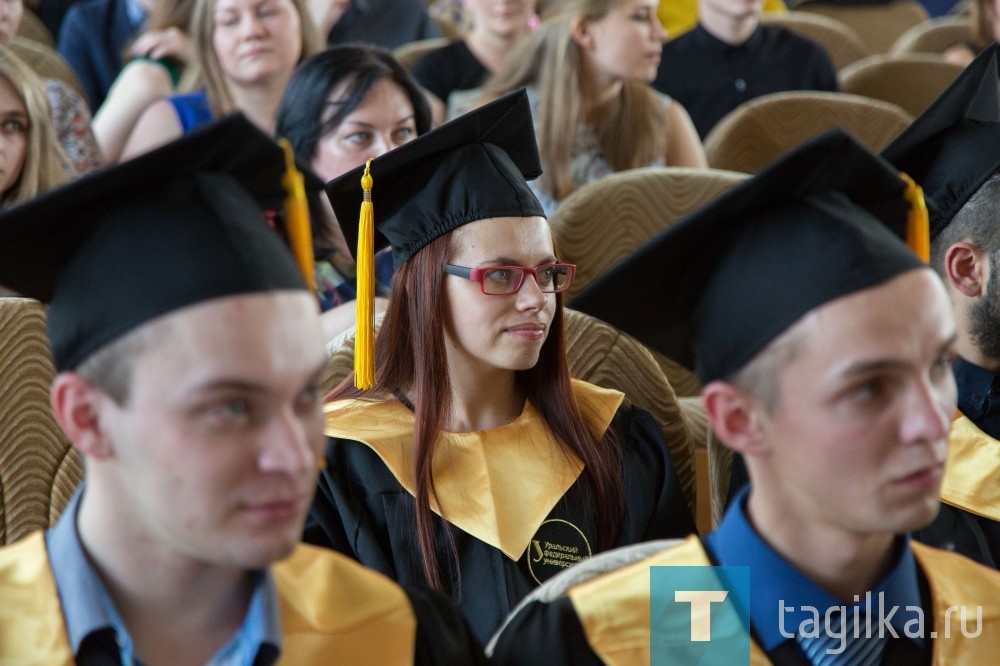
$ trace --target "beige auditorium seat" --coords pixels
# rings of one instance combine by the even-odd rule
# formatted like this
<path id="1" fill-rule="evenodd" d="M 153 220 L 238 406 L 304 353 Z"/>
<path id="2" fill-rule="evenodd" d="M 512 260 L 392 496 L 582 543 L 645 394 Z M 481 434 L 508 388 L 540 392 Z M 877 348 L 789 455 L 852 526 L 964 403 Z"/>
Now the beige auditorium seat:
<path id="1" fill-rule="evenodd" d="M 894 104 L 847 93 L 797 91 L 770 94 L 749 101 L 730 112 L 717 124 L 705 139 L 704 144 L 709 164 L 713 168 L 754 173 L 798 145 L 833 128 L 842 127 L 873 152 L 879 152 L 912 122 L 913 116 Z"/>
<path id="2" fill-rule="evenodd" d="M 36 14 L 25 6 L 23 13 L 22 18 L 15 35 L 30 39 L 53 48 L 56 46 L 56 42 L 52 34 Z"/>
<path id="3" fill-rule="evenodd" d="M 564 260 L 577 265 L 576 279 L 568 295 L 570 299 L 642 245 L 681 218 L 737 184 L 747 176 L 743 174 L 711 169 L 669 167 L 638 169 L 620 172 L 580 188 L 565 199 L 549 219 L 558 252 Z M 697 379 L 686 369 L 658 354 L 654 354 L 678 396 L 696 395 L 701 390 Z"/>
<path id="4" fill-rule="evenodd" d="M 43 307 L 36 301 L 17 298 L 0 298 L 0 544 L 9 544 L 37 529 L 45 529 L 55 522 L 84 474 L 79 456 L 70 446 L 55 421 L 49 406 L 49 390 L 54 371 L 50 355 Z"/>
<path id="5" fill-rule="evenodd" d="M 74 70 L 59 54 L 53 47 L 16 35 L 9 44 L 11 51 L 22 60 L 42 79 L 54 79 L 64 83 L 85 98 L 85 94 L 81 84 Z"/>
<path id="6" fill-rule="evenodd" d="M 856 62 L 841 71 L 839 75 L 842 90 L 846 93 L 856 94 L 896 104 L 915 117 L 920 115 L 958 76 L 965 69 L 957 63 L 945 61 L 941 55 L 926 53 L 895 55 L 875 55 Z"/>
<path id="7" fill-rule="evenodd" d="M 971 42 L 973 38 L 968 16 L 945 16 L 927 20 L 910 28 L 897 38 L 890 50 L 892 54 L 917 53 L 943 53 L 949 48 L 958 44 L 965 44 Z"/>
<path id="8" fill-rule="evenodd" d="M 815 13 L 841 21 L 856 32 L 872 54 L 889 52 L 898 37 L 912 27 L 928 20 L 929 16 L 925 8 L 916 0 L 893 0 L 887 4 L 865 4 L 859 5 L 825 4 L 820 0 L 797 5 L 796 11 Z"/>
<path id="9" fill-rule="evenodd" d="M 447 45 L 451 40 L 445 37 L 439 37 L 411 42 L 397 47 L 393 52 L 394 57 L 409 71 L 416 63 L 421 58 L 429 52 Z"/>
<path id="10" fill-rule="evenodd" d="M 792 32 L 817 42 L 826 49 L 834 66 L 838 70 L 868 55 L 869 51 L 860 37 L 854 30 L 838 20 L 823 15 L 806 12 L 791 11 L 784 13 L 764 12 L 760 20 L 763 24 L 780 26 Z"/>
<path id="11" fill-rule="evenodd" d="M 708 435 L 700 426 L 697 413 L 689 425 L 688 409 L 696 409 L 687 404 L 681 406 L 670 384 L 647 349 L 637 341 L 605 323 L 582 313 L 566 309 L 566 330 L 567 356 L 571 376 L 608 388 L 622 391 L 633 404 L 649 411 L 659 424 L 669 448 L 683 493 L 693 511 L 696 504 L 696 486 L 693 450 L 707 447 L 708 442 L 695 440 L 696 436 L 704 438 Z M 322 383 L 323 389 L 327 391 L 349 375 L 353 367 L 353 328 L 329 345 L 330 365 Z"/>

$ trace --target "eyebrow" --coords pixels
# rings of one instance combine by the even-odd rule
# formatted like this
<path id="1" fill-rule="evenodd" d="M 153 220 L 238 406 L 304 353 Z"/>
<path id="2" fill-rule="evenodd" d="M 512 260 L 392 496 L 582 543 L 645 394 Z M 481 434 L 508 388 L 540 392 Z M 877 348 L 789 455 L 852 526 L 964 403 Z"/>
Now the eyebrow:
<path id="1" fill-rule="evenodd" d="M 218 380 L 213 380 L 193 388 L 190 393 L 207 393 L 231 391 L 261 395 L 270 392 L 266 385 L 250 381 L 238 379 L 223 378 Z M 329 363 L 325 358 L 309 376 L 306 385 L 319 383 Z"/>
<path id="2" fill-rule="evenodd" d="M 343 120 L 341 124 L 350 124 L 372 129 L 377 128 L 374 124 L 352 119 L 348 117 Z M 413 121 L 414 117 L 412 114 L 396 121 L 396 126 L 407 122 Z"/>
<path id="3" fill-rule="evenodd" d="M 845 370 L 838 374 L 842 378 L 848 379 L 856 376 L 888 371 L 903 369 L 909 366 L 908 362 L 892 359 L 877 359 L 872 361 L 863 361 L 851 364 Z M 953 333 L 949 338 L 939 345 L 936 352 L 936 356 L 943 354 L 953 347 L 957 341 L 957 333 Z"/>
<path id="4" fill-rule="evenodd" d="M 518 260 L 504 256 L 483 260 L 478 266 L 499 265 L 521 266 L 519 265 Z M 558 262 L 558 259 L 552 255 L 549 256 L 536 264 L 536 266 L 539 266 Z"/>

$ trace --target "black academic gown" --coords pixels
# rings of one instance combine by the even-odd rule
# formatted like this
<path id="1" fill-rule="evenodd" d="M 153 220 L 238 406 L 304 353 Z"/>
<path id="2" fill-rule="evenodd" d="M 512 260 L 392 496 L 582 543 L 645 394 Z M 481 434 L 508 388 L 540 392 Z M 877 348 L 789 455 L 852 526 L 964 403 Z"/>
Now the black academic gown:
<path id="1" fill-rule="evenodd" d="M 477 639 L 485 642 L 522 597 L 543 581 L 595 550 L 596 538 L 586 470 L 556 499 L 553 509 L 533 519 L 526 512 L 530 538 L 514 559 L 497 546 L 433 515 L 439 562 L 444 563 L 445 591 L 457 600 Z M 332 437 L 327 448 L 327 469 L 322 473 L 305 536 L 307 542 L 333 548 L 406 585 L 425 583 L 415 527 L 415 500 L 377 452 L 361 441 Z M 683 537 L 695 530 L 661 432 L 649 413 L 620 402 L 610 425 L 626 435 L 623 470 L 626 511 L 615 546 L 653 539 Z M 458 577 L 449 565 L 454 551 L 461 568 Z"/>

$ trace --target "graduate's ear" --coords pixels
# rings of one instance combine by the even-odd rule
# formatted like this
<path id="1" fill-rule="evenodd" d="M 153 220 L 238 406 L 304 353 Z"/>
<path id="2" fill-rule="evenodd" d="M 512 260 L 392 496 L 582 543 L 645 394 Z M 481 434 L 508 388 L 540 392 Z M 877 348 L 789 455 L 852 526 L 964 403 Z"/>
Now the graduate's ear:
<path id="1" fill-rule="evenodd" d="M 976 245 L 965 241 L 958 241 L 949 246 L 945 252 L 944 261 L 944 271 L 947 285 L 952 289 L 969 298 L 976 298 L 985 294 L 991 268 L 989 254 Z"/>
<path id="2" fill-rule="evenodd" d="M 50 391 L 50 401 L 56 420 L 74 447 L 85 456 L 97 459 L 105 459 L 113 456 L 113 447 L 102 426 L 100 415 L 102 402 L 110 399 L 105 393 L 77 373 L 63 372 L 56 376 Z"/>
<path id="3" fill-rule="evenodd" d="M 584 50 L 591 49 L 594 43 L 594 40 L 589 21 L 583 17 L 576 17 L 570 21 L 570 34 L 573 41 L 578 47 Z"/>
<path id="4" fill-rule="evenodd" d="M 746 392 L 734 385 L 724 381 L 717 380 L 709 383 L 702 390 L 703 402 L 708 419 L 717 437 L 733 450 L 744 455 L 753 455 L 762 451 L 767 447 L 761 426 L 761 411 L 763 407 Z"/>

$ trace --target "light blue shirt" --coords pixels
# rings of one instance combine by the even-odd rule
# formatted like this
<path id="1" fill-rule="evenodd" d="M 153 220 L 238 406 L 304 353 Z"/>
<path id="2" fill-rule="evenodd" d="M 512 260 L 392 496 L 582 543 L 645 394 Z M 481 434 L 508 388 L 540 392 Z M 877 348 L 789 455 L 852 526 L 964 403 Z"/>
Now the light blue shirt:
<path id="1" fill-rule="evenodd" d="M 787 640 L 795 640 L 787 634 L 796 634 L 803 622 L 814 617 L 811 612 L 800 610 L 803 606 L 816 609 L 823 617 L 829 608 L 847 606 L 847 617 L 853 622 L 855 605 L 861 620 L 860 630 L 865 633 L 864 617 L 871 607 L 873 635 L 879 635 L 879 594 L 882 593 L 883 617 L 887 617 L 893 607 L 897 609 L 887 621 L 899 636 L 904 636 L 907 623 L 918 618 L 921 605 L 916 564 L 907 536 L 898 537 L 896 544 L 896 561 L 890 571 L 869 595 L 861 596 L 858 602 L 850 604 L 842 602 L 816 584 L 767 544 L 756 531 L 747 518 L 745 506 L 749 489 L 744 487 L 733 501 L 716 530 L 706 537 L 710 551 L 721 566 L 750 566 L 750 599 L 741 599 L 734 590 L 735 602 L 748 610 L 755 636 L 764 650 L 769 653 Z M 907 637 L 919 646 L 923 645 L 922 638 Z M 924 618 L 925 631 L 930 629 L 930 619 Z M 779 611 L 779 602 L 786 609 Z M 890 636 L 887 628 L 883 635 Z"/>
<path id="2" fill-rule="evenodd" d="M 78 657 L 84 642 L 90 635 L 109 630 L 114 631 L 122 665 L 141 666 L 141 658 L 135 654 L 132 640 L 105 585 L 84 550 L 77 529 L 77 514 L 83 491 L 82 486 L 73 496 L 56 526 L 46 534 L 46 545 L 61 603 L 68 636 L 74 657 Z M 207 666 L 253 666 L 259 653 L 262 659 L 256 663 L 273 663 L 281 652 L 281 628 L 277 597 L 272 578 L 267 570 L 253 572 L 254 586 L 247 612 L 241 626 L 232 639 L 207 662 Z"/>

